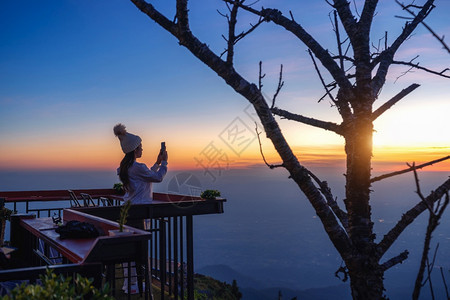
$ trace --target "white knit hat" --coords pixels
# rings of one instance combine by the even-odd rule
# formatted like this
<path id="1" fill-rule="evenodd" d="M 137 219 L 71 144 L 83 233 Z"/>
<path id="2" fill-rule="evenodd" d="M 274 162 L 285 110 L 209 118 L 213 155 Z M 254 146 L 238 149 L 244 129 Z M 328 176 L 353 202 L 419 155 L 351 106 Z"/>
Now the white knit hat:
<path id="1" fill-rule="evenodd" d="M 116 125 L 115 125 L 113 129 L 115 135 L 119 138 L 121 146 L 122 149 L 125 154 L 133 151 L 140 145 L 142 141 L 140 137 L 127 132 L 126 129 L 125 125 L 124 125 L 120 123 Z"/>

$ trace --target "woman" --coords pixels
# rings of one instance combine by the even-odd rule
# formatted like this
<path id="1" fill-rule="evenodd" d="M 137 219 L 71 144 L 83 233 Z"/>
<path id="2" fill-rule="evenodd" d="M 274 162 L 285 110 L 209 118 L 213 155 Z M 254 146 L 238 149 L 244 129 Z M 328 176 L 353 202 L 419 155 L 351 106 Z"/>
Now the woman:
<path id="1" fill-rule="evenodd" d="M 155 164 L 149 169 L 145 164 L 136 162 L 136 159 L 141 158 L 143 150 L 140 137 L 127 132 L 125 126 L 119 123 L 114 128 L 114 134 L 119 138 L 122 150 L 125 154 L 118 169 L 118 175 L 124 186 L 126 192 L 124 196 L 125 201 L 130 200 L 134 204 L 147 204 L 152 202 L 152 182 L 161 182 L 166 174 L 167 172 L 167 162 L 168 156 L 167 151 L 161 151 L 158 156 Z"/>
<path id="2" fill-rule="evenodd" d="M 167 164 L 168 156 L 167 151 L 162 149 L 158 155 L 156 162 L 150 169 L 143 163 L 139 163 L 135 160 L 142 156 L 143 150 L 140 137 L 127 132 L 125 125 L 118 123 L 113 129 L 114 133 L 119 139 L 122 150 L 125 154 L 117 171 L 120 179 L 125 189 L 124 202 L 129 200 L 133 204 L 147 204 L 152 202 L 152 182 L 161 182 L 167 172 Z M 138 293 L 136 272 L 133 262 L 131 265 L 131 294 Z M 124 284 L 122 288 L 128 294 L 128 264 L 124 262 Z M 128 225 L 135 227 L 148 229 L 143 222 L 135 223 L 128 222 Z M 149 223 L 148 219 L 145 223 Z"/>

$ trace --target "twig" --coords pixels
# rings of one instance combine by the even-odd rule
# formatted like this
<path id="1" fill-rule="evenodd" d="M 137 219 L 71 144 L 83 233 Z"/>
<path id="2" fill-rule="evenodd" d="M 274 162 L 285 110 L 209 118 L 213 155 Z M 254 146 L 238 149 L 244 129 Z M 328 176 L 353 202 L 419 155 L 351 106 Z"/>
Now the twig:
<path id="1" fill-rule="evenodd" d="M 326 92 L 318 101 L 319 102 L 323 100 L 324 98 L 328 96 Z M 332 86 L 330 90 L 329 90 L 330 92 L 337 88 L 337 86 Z M 333 106 L 335 106 L 334 102 L 332 105 Z"/>
<path id="2" fill-rule="evenodd" d="M 341 264 L 341 265 L 335 273 L 335 277 L 336 277 L 345 282 L 347 281 L 349 277 L 349 273 L 347 267 L 342 265 L 342 261 Z M 339 273 L 343 273 L 344 275 L 344 276 L 342 279 L 339 275 Z"/>
<path id="3" fill-rule="evenodd" d="M 427 276 L 423 282 L 422 285 L 423 287 L 430 279 L 431 281 L 431 272 L 434 268 L 435 263 L 437 255 L 437 254 L 439 247 L 440 244 L 438 242 L 437 244 L 434 251 L 433 258 L 431 264 L 429 263 L 429 259 L 427 256 L 427 266 L 428 272 Z"/>
<path id="4" fill-rule="evenodd" d="M 432 0 L 427 0 L 420 11 L 417 15 L 411 22 L 407 22 L 403 28 L 402 32 L 401 32 L 390 46 L 380 54 L 377 58 L 372 61 L 372 65 L 373 69 L 378 63 L 379 65 L 375 75 L 372 80 L 372 87 L 375 94 L 378 94 L 381 89 L 384 85 L 387 74 L 390 66 L 396 53 L 400 47 L 411 35 L 417 27 L 427 16 L 432 9 L 433 9 Z"/>
<path id="5" fill-rule="evenodd" d="M 412 63 L 412 59 L 410 62 L 398 61 L 392 61 L 392 64 L 404 65 L 409 66 L 412 68 L 419 69 L 432 74 L 440 76 L 446 78 L 450 78 L 450 75 L 443 74 L 446 73 L 448 71 L 450 71 L 450 68 L 446 68 L 439 72 L 420 66 L 419 63 Z"/>
<path id="6" fill-rule="evenodd" d="M 448 289 L 446 280 L 444 275 L 442 265 L 440 268 L 440 271 L 443 282 L 444 285 L 447 298 L 448 299 L 450 299 L 450 295 Z"/>
<path id="7" fill-rule="evenodd" d="M 406 71 L 402 72 L 399 76 L 398 75 L 394 81 L 394 84 L 398 82 L 397 81 L 402 77 L 405 76 L 410 73 L 414 73 L 414 71 L 411 71 L 415 68 L 413 67 L 408 68 Z"/>
<path id="8" fill-rule="evenodd" d="M 445 197 L 445 201 L 441 206 L 439 201 L 437 205 L 435 212 L 432 207 L 433 203 L 430 204 L 422 195 L 418 187 L 418 193 L 422 200 L 422 202 L 426 203 L 429 211 L 428 225 L 427 225 L 421 261 L 418 273 L 417 274 L 413 294 L 413 298 L 414 300 L 419 298 L 421 288 L 428 282 L 431 292 L 432 297 L 434 300 L 434 295 L 432 283 L 431 278 L 431 273 L 434 267 L 436 257 L 439 244 L 437 244 L 433 257 L 431 264 L 430 264 L 428 256 L 429 251 L 432 237 L 432 234 L 439 224 L 439 222 L 445 210 L 449 203 L 449 195 L 447 190 Z M 427 269 L 427 277 L 424 281 L 423 279 L 425 268 L 425 264 Z M 416 171 L 415 172 L 416 185 L 418 185 L 418 181 Z"/>
<path id="9" fill-rule="evenodd" d="M 413 170 L 420 169 L 424 167 L 450 159 L 450 154 L 449 156 L 443 157 L 426 163 L 416 166 L 407 168 L 407 169 L 402 170 L 390 173 L 389 173 L 375 177 L 370 180 L 371 183 L 375 182 L 380 181 L 387 178 L 413 171 Z"/>
<path id="10" fill-rule="evenodd" d="M 355 97 L 352 88 L 352 83 L 346 78 L 345 74 L 331 57 L 328 51 L 321 46 L 302 26 L 294 21 L 285 17 L 278 9 L 264 8 L 259 11 L 246 5 L 240 4 L 240 7 L 253 14 L 258 15 L 264 18 L 264 21 L 270 22 L 270 21 L 282 27 L 293 34 L 304 43 L 307 47 L 313 51 L 316 57 L 320 60 L 322 64 L 329 72 L 335 81 L 339 84 L 341 88 L 345 89 L 347 94 L 347 99 Z M 346 116 L 351 114 L 348 102 L 342 101 L 344 102 L 338 104 L 341 106 L 340 111 L 345 112 Z M 222 0 L 226 2 L 233 3 L 233 0 Z M 352 23 L 356 26 L 356 21 Z"/>
<path id="11" fill-rule="evenodd" d="M 433 209 L 425 199 L 425 198 L 422 193 L 421 190 L 418 176 L 417 171 L 415 168 L 415 163 L 414 163 L 411 165 L 408 164 L 409 167 L 413 169 L 414 177 L 417 190 L 416 192 L 421 200 L 424 202 L 428 209 L 430 213 L 434 215 Z"/>
<path id="12" fill-rule="evenodd" d="M 250 23 L 251 28 L 245 32 L 240 33 L 237 37 L 236 40 L 236 42 L 240 41 L 242 39 L 253 31 L 261 24 L 266 20 L 262 17 L 260 17 L 257 23 L 254 25 Z"/>
<path id="13" fill-rule="evenodd" d="M 257 28 L 264 21 L 264 17 L 260 17 L 258 22 L 254 25 L 250 24 L 250 29 L 237 35 L 235 33 L 235 29 L 237 21 L 237 17 L 238 9 L 244 1 L 240 0 L 240 1 L 229 2 L 225 2 L 230 12 L 230 16 L 222 14 L 219 10 L 218 13 L 228 19 L 227 20 L 229 26 L 228 33 L 229 36 L 227 40 L 224 36 L 222 36 L 227 42 L 227 48 L 220 55 L 221 58 L 227 52 L 227 63 L 232 64 L 234 53 L 234 47 L 238 42 Z M 229 4 L 233 4 L 232 8 L 229 7 Z"/>
<path id="14" fill-rule="evenodd" d="M 258 125 L 255 121 L 255 131 L 256 131 L 259 144 L 260 150 L 261 155 L 265 164 L 271 169 L 273 169 L 279 167 L 284 167 L 284 165 L 282 164 L 276 165 L 270 164 L 267 162 L 263 153 L 262 146 L 261 142 L 260 137 L 261 132 L 258 131 Z"/>
<path id="15" fill-rule="evenodd" d="M 430 266 L 428 258 L 427 259 L 427 269 L 428 281 L 430 289 L 430 292 L 432 300 L 435 300 L 434 291 L 431 278 L 432 266 Z"/>
<path id="16" fill-rule="evenodd" d="M 235 29 L 237 21 L 237 15 L 239 6 L 235 3 L 234 3 L 231 9 L 227 6 L 230 12 L 230 18 L 227 17 L 228 21 L 228 27 L 229 25 L 228 34 L 227 55 L 227 57 L 226 62 L 230 65 L 234 64 L 233 63 L 234 51 L 234 46 L 236 43 Z"/>
<path id="17" fill-rule="evenodd" d="M 259 64 L 259 82 L 258 87 L 260 92 L 262 91 L 262 87 L 263 87 L 262 83 L 262 79 L 264 78 L 266 74 L 263 74 L 262 76 L 262 61 L 260 61 Z"/>
<path id="18" fill-rule="evenodd" d="M 291 19 L 294 23 L 295 21 L 295 20 L 291 10 L 290 9 L 289 13 L 291 17 Z"/>
<path id="19" fill-rule="evenodd" d="M 356 4 L 355 0 L 353 0 L 353 2 L 356 14 L 359 16 L 357 17 L 361 17 L 360 13 L 358 12 L 358 8 Z"/>
<path id="20" fill-rule="evenodd" d="M 328 89 L 322 76 L 315 60 L 310 49 L 308 49 L 308 52 L 312 60 L 316 71 L 323 86 L 325 90 L 327 95 L 329 96 L 333 103 L 336 103 L 336 101 Z"/>
<path id="21" fill-rule="evenodd" d="M 450 53 L 450 48 L 444 41 L 444 36 L 440 37 L 433 31 L 431 27 L 426 24 L 426 23 L 422 21 L 422 25 L 440 42 L 445 50 Z M 408 7 L 411 7 L 411 5 L 405 6 L 397 0 L 395 2 L 414 17 L 416 17 L 415 13 L 408 9 Z"/>
<path id="22" fill-rule="evenodd" d="M 275 103 L 276 99 L 280 91 L 284 84 L 284 80 L 283 82 L 282 79 L 283 66 L 281 63 L 280 69 L 279 80 L 277 88 L 272 100 L 271 110 L 273 108 L 274 108 Z"/>

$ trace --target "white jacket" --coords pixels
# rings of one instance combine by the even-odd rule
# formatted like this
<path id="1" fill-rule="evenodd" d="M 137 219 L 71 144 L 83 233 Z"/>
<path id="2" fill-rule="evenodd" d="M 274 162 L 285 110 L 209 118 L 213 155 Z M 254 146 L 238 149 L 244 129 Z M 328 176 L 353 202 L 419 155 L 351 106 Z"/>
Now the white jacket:
<path id="1" fill-rule="evenodd" d="M 129 187 L 124 196 L 124 200 L 126 201 L 130 200 L 132 204 L 144 204 L 151 203 L 153 198 L 152 197 L 153 191 L 152 186 L 152 182 L 161 182 L 165 176 L 167 172 L 167 162 L 162 160 L 161 165 L 155 164 L 150 170 L 144 163 L 139 163 L 135 161 L 132 166 L 128 169 L 129 179 L 130 180 Z M 119 175 L 120 167 L 117 171 Z"/>

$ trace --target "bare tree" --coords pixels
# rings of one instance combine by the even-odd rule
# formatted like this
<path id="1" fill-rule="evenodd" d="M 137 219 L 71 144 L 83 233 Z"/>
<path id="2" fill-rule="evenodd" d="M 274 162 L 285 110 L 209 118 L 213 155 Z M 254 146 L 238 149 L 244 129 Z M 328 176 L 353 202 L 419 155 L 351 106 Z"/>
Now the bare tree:
<path id="1" fill-rule="evenodd" d="M 422 201 L 425 203 L 429 212 L 429 216 L 428 223 L 425 235 L 424 244 L 419 270 L 416 279 L 412 299 L 415 300 L 419 299 L 421 289 L 424 284 L 428 282 L 430 289 L 431 294 L 433 299 L 435 299 L 433 287 L 431 277 L 431 273 L 433 269 L 437 251 L 439 243 L 436 247 L 436 250 L 430 265 L 429 253 L 432 235 L 432 234 L 439 224 L 441 218 L 445 210 L 449 203 L 449 193 L 447 192 L 443 203 L 441 203 L 441 199 L 435 203 L 430 205 L 431 204 L 427 203 L 425 198 L 421 191 L 418 175 L 413 163 L 411 167 L 414 168 L 414 175 L 417 189 L 417 193 Z M 427 277 L 424 281 L 423 278 L 425 271 L 425 266 L 427 266 Z"/>
<path id="2" fill-rule="evenodd" d="M 271 140 L 282 161 L 281 165 L 270 167 L 283 167 L 290 173 L 290 177 L 306 196 L 320 219 L 329 238 L 345 263 L 344 272 L 349 276 L 353 299 L 379 299 L 383 297 L 384 284 L 383 277 L 386 270 L 406 259 L 409 254 L 406 250 L 395 257 L 382 261 L 385 254 L 403 231 L 424 211 L 445 195 L 450 188 L 450 178 L 445 181 L 415 206 L 405 213 L 391 230 L 377 244 L 371 216 L 370 194 L 372 183 L 394 175 L 395 173 L 375 178 L 371 177 L 372 160 L 373 121 L 420 85 L 413 83 L 374 111 L 373 106 L 384 85 L 391 66 L 395 64 L 404 65 L 440 76 L 450 78 L 446 69 L 438 71 L 423 67 L 412 61 L 399 61 L 395 59 L 398 50 L 434 8 L 434 0 L 423 0 L 423 5 L 405 6 L 414 13 L 406 22 L 399 35 L 389 44 L 386 33 L 383 46 L 373 47 L 369 38 L 378 0 L 366 0 L 360 13 L 355 16 L 349 1 L 341 0 L 327 1 L 334 13 L 334 28 L 336 35 L 338 55 L 334 56 L 328 51 L 295 20 L 292 12 L 288 18 L 279 10 L 270 8 L 255 9 L 256 4 L 246 4 L 244 0 L 223 0 L 229 12 L 224 15 L 228 22 L 228 34 L 223 36 L 226 41 L 226 49 L 221 53 L 215 53 L 190 30 L 188 0 L 175 0 L 176 14 L 173 20 L 164 15 L 153 5 L 143 0 L 131 0 L 140 10 L 177 39 L 179 43 L 217 74 L 232 88 L 252 104 L 264 128 L 267 138 Z M 235 45 L 258 28 L 264 21 L 287 30 L 307 47 L 325 90 L 325 97 L 329 97 L 342 119 L 341 124 L 311 118 L 284 110 L 275 106 L 278 93 L 283 85 L 281 73 L 277 91 L 272 99 L 272 103 L 267 103 L 262 93 L 262 71 L 257 85 L 247 80 L 236 70 L 234 63 Z M 316 176 L 295 156 L 282 133 L 275 115 L 333 132 L 345 139 L 346 164 L 345 209 L 340 208 L 327 183 Z M 238 11 L 254 15 L 256 20 L 247 31 L 236 33 Z M 328 83 L 322 78 L 316 59 L 334 80 Z M 406 171 L 416 170 L 418 166 Z"/>

